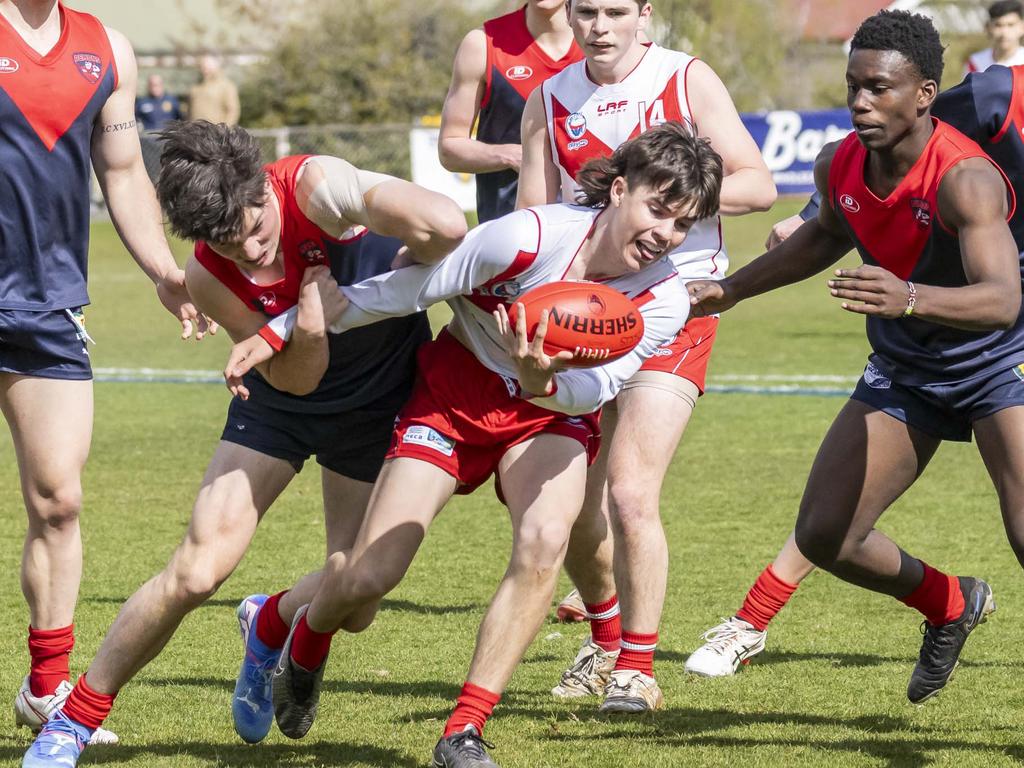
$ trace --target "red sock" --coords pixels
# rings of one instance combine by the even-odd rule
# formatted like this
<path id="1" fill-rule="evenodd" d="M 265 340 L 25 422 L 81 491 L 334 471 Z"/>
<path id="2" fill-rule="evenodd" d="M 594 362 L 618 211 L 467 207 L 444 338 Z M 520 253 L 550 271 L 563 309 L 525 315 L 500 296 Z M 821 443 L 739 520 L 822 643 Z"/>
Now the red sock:
<path id="1" fill-rule="evenodd" d="M 290 653 L 291 659 L 305 669 L 310 671 L 316 669 L 327 657 L 334 632 L 322 633 L 316 632 L 309 628 L 306 616 L 302 616 L 296 628 L 292 641 Z"/>
<path id="2" fill-rule="evenodd" d="M 268 598 L 257 614 L 255 630 L 256 636 L 268 649 L 279 649 L 283 647 L 291 627 L 281 618 L 278 607 L 281 599 L 289 592 L 283 591 Z"/>
<path id="3" fill-rule="evenodd" d="M 736 613 L 736 617 L 750 624 L 759 631 L 765 631 L 769 623 L 786 604 L 799 585 L 783 581 L 776 575 L 770 563 L 761 573 L 747 594 L 740 610 Z"/>
<path id="4" fill-rule="evenodd" d="M 455 708 L 445 726 L 443 737 L 462 731 L 468 725 L 473 725 L 482 736 L 484 726 L 501 698 L 501 694 L 494 693 L 466 681 L 462 689 Z"/>
<path id="5" fill-rule="evenodd" d="M 637 670 L 649 676 L 653 676 L 653 659 L 658 640 L 658 633 L 637 633 L 622 629 L 621 651 L 616 664 L 615 669 Z"/>
<path id="6" fill-rule="evenodd" d="M 32 694 L 37 697 L 53 695 L 61 681 L 70 680 L 69 663 L 69 656 L 74 646 L 74 624 L 56 629 L 40 630 L 29 627 L 28 634 L 28 645 L 31 661 L 29 682 Z"/>
<path id="7" fill-rule="evenodd" d="M 958 578 L 943 573 L 920 561 L 924 570 L 924 576 L 918 587 L 900 601 L 922 613 L 930 624 L 938 626 L 960 618 L 965 608 L 965 604 Z"/>
<path id="8" fill-rule="evenodd" d="M 62 708 L 63 713 L 72 720 L 94 730 L 100 727 L 111 711 L 117 694 L 108 695 L 97 692 L 90 688 L 86 680 L 86 675 L 81 675 Z"/>
<path id="9" fill-rule="evenodd" d="M 584 604 L 591 627 L 591 633 L 593 642 L 607 652 L 611 652 L 620 650 L 622 632 L 620 611 L 617 596 L 613 595 L 609 600 L 596 604 Z"/>

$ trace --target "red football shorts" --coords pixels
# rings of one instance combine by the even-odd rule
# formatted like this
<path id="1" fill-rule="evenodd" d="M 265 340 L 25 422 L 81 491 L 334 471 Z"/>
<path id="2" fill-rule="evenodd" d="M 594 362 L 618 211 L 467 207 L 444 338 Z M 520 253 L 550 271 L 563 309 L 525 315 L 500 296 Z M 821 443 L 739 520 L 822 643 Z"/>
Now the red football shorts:
<path id="1" fill-rule="evenodd" d="M 578 416 L 572 416 L 545 409 L 517 396 L 517 383 L 485 368 L 467 348 L 444 329 L 437 339 L 422 346 L 418 353 L 418 378 L 409 401 L 399 414 L 387 458 L 408 457 L 428 462 L 446 471 L 459 481 L 458 493 L 469 493 L 488 479 L 496 470 L 503 455 L 512 447 L 542 433 L 562 435 L 578 441 L 587 452 L 588 463 L 595 461 L 600 445 L 599 412 Z"/>
<path id="2" fill-rule="evenodd" d="M 641 371 L 658 371 L 670 373 L 693 382 L 703 395 L 705 387 L 707 369 L 719 321 L 717 317 L 696 317 L 690 319 L 674 339 L 656 350 L 653 355 L 641 367 Z"/>

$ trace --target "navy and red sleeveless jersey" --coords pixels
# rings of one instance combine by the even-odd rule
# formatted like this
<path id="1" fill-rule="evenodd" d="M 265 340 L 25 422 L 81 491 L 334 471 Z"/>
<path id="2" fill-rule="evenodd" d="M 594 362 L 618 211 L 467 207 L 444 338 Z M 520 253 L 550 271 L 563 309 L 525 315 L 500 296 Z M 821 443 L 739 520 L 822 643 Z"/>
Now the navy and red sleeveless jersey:
<path id="1" fill-rule="evenodd" d="M 890 195 L 881 200 L 866 185 L 863 176 L 868 152 L 852 133 L 839 146 L 832 160 L 828 182 L 829 202 L 866 263 L 881 266 L 902 279 L 935 286 L 954 287 L 967 285 L 957 234 L 940 221 L 937 199 L 939 185 L 947 171 L 968 158 L 989 158 L 979 145 L 948 124 L 933 118 L 934 133 L 913 167 Z M 969 379 L 1024 362 L 1024 314 L 1012 330 L 989 332 L 966 331 L 912 317 L 895 320 L 866 317 L 868 339 L 874 351 L 873 359 L 897 382 L 912 386 Z M 1015 209 L 1013 189 L 1006 180 L 1011 218 Z"/>
<path id="2" fill-rule="evenodd" d="M 521 121 L 527 98 L 538 85 L 570 64 L 583 58 L 582 52 L 574 41 L 566 54 L 559 60 L 551 59 L 536 42 L 526 25 L 526 7 L 486 22 L 483 27 L 487 43 L 487 55 L 485 87 L 481 102 L 476 139 L 491 144 L 521 144 Z M 517 192 L 518 174 L 510 169 L 476 175 L 478 219 L 482 222 L 497 218 L 514 210 Z"/>
<path id="3" fill-rule="evenodd" d="M 284 260 L 284 277 L 272 284 L 257 285 L 231 261 L 218 255 L 204 242 L 196 243 L 195 258 L 252 310 L 272 318 L 295 305 L 304 271 L 309 266 L 327 264 L 339 285 L 349 285 L 390 270 L 391 263 L 402 244 L 398 239 L 380 236 L 360 227 L 342 239 L 334 239 L 306 217 L 297 204 L 295 190 L 300 169 L 311 156 L 291 156 L 265 167 L 281 212 L 281 248 Z M 432 335 L 424 312 L 409 316 L 390 319 L 337 334 L 329 334 L 330 358 L 327 371 L 316 391 L 300 397 L 274 389 L 255 370 L 246 377 L 252 397 L 273 407 L 294 412 L 323 413 L 360 408 L 412 384 L 415 374 L 415 350 Z"/>
<path id="4" fill-rule="evenodd" d="M 43 57 L 30 47 L 4 17 L 0 15 L 0 308 L 39 311 L 68 308 L 87 304 L 87 263 L 90 194 L 90 143 L 97 116 L 117 86 L 117 70 L 107 33 L 97 18 L 59 5 L 62 32 L 55 46 Z"/>

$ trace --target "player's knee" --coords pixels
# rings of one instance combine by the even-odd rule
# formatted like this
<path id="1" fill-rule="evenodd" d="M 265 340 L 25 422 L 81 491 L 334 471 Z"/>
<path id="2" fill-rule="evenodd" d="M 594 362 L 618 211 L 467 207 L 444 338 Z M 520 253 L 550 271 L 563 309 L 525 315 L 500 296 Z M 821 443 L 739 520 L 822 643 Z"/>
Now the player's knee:
<path id="1" fill-rule="evenodd" d="M 628 534 L 641 529 L 658 519 L 658 505 L 656 497 L 652 497 L 650 489 L 640 487 L 630 483 L 622 483 L 609 486 L 609 498 L 610 516 L 613 523 L 620 532 Z"/>
<path id="2" fill-rule="evenodd" d="M 183 546 L 176 554 L 169 568 L 171 579 L 171 590 L 174 601 L 190 608 L 200 605 L 213 596 L 232 571 L 223 567 L 217 562 L 215 553 L 206 548 Z"/>
<path id="3" fill-rule="evenodd" d="M 795 540 L 798 548 L 803 555 L 817 567 L 828 570 L 835 566 L 843 542 L 835 542 L 831 531 L 814 518 L 806 519 L 802 513 L 795 528 Z"/>
<path id="4" fill-rule="evenodd" d="M 30 515 L 35 523 L 51 530 L 62 530 L 77 524 L 82 505 L 82 492 L 80 483 L 74 482 L 48 488 L 37 488 L 30 495 Z"/>
<path id="5" fill-rule="evenodd" d="M 513 563 L 526 568 L 542 576 L 560 567 L 568 541 L 570 527 L 561 521 L 548 521 L 525 526 L 521 529 L 514 545 Z"/>

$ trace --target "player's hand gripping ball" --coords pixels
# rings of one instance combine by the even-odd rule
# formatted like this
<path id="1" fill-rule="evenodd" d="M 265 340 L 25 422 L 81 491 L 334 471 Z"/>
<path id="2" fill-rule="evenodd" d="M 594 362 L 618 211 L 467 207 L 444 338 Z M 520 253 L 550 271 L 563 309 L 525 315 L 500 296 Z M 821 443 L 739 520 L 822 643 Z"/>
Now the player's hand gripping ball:
<path id="1" fill-rule="evenodd" d="M 525 308 L 528 337 L 533 339 L 541 312 L 546 308 L 549 312 L 546 335 L 544 341 L 544 353 L 553 356 L 562 351 L 572 352 L 575 356 L 565 364 L 571 367 L 590 367 L 603 364 L 620 358 L 632 351 L 643 337 L 644 325 L 641 313 L 631 300 L 617 290 L 600 283 L 581 281 L 562 281 L 539 286 L 520 296 L 510 309 L 509 318 L 513 328 L 517 321 L 517 304 L 522 304 Z"/>

